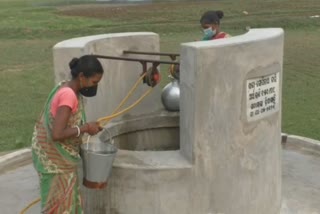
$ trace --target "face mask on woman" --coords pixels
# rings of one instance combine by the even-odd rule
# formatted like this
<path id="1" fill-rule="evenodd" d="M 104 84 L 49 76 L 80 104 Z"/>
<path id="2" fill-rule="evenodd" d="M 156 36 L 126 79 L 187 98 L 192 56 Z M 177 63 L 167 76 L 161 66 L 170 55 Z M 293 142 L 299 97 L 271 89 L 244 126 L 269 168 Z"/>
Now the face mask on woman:
<path id="1" fill-rule="evenodd" d="M 212 27 L 207 27 L 209 28 L 203 29 L 204 35 L 203 40 L 211 40 L 214 35 L 216 34 L 216 30 L 214 29 L 213 31 Z"/>
<path id="2" fill-rule="evenodd" d="M 81 80 L 80 82 L 80 86 L 81 88 L 79 92 L 81 92 L 79 93 L 86 97 L 92 97 L 96 95 L 97 91 L 98 85 L 95 85 L 87 87 L 83 87 Z M 88 81 L 87 79 L 87 83 L 88 85 Z"/>
<path id="3" fill-rule="evenodd" d="M 87 87 L 80 89 L 80 92 L 83 96 L 88 97 L 92 97 L 96 95 L 98 86 L 96 84 L 95 86 Z"/>

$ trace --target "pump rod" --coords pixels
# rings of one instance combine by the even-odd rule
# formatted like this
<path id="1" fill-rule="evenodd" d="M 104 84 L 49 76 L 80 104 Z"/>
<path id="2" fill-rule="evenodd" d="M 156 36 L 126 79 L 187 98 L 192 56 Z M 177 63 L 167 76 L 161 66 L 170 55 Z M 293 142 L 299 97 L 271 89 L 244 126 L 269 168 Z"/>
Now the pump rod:
<path id="1" fill-rule="evenodd" d="M 181 55 L 176 53 L 172 53 L 156 52 L 152 52 L 136 51 L 132 51 L 126 50 L 122 52 L 124 53 L 122 54 L 133 54 L 148 55 L 152 55 L 167 56 L 179 56 Z"/>
<path id="2" fill-rule="evenodd" d="M 152 52 L 136 51 L 132 51 L 127 50 L 123 51 L 123 54 L 130 54 L 145 55 L 151 55 L 164 56 L 168 56 L 172 59 L 170 60 L 176 60 L 176 58 L 180 56 L 180 54 L 174 53 L 168 53 L 156 52 Z"/>
<path id="3" fill-rule="evenodd" d="M 130 54 L 145 55 L 151 55 L 164 56 L 168 56 L 172 59 L 174 60 L 175 58 L 180 56 L 181 55 L 177 53 L 173 53 L 157 52 L 153 52 L 137 51 L 132 51 L 126 50 L 122 52 L 124 53 L 122 54 Z"/>
<path id="4" fill-rule="evenodd" d="M 141 59 L 125 57 L 106 56 L 104 55 L 92 55 L 98 58 L 114 60 L 131 61 L 139 62 L 143 64 L 145 63 L 162 64 L 173 64 L 178 65 L 181 63 L 174 61 L 165 61 L 161 60 L 145 59 Z"/>

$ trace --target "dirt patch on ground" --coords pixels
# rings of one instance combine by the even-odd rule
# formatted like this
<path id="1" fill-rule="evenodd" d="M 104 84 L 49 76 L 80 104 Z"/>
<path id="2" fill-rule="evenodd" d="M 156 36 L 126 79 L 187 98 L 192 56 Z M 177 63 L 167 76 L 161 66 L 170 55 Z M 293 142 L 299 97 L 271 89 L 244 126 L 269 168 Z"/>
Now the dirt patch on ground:
<path id="1" fill-rule="evenodd" d="M 127 8 L 138 6 L 134 4 L 86 4 L 84 5 L 73 5 L 63 6 L 57 7 L 58 12 L 62 14 L 78 14 L 78 11 L 84 12 L 107 11 L 113 11 L 118 8 L 122 8 L 129 7 Z M 79 14 L 85 16 L 88 14 L 86 13 L 81 13 Z"/>
<path id="2" fill-rule="evenodd" d="M 77 16 L 94 18 L 105 19 L 116 18 L 120 18 L 124 16 L 127 16 L 129 10 L 136 9 L 136 10 L 140 10 L 138 6 L 134 5 L 133 6 L 113 5 L 99 5 L 101 6 L 95 5 L 90 5 L 92 6 L 85 5 L 87 6 L 76 6 L 64 8 L 59 9 L 58 14 L 60 15 L 73 16 Z"/>
<path id="3" fill-rule="evenodd" d="M 157 14 L 161 11 L 172 11 L 182 7 L 186 8 L 191 7 L 195 4 L 194 2 L 185 3 L 187 2 L 167 2 L 165 3 L 154 3 L 132 4 L 103 4 L 85 5 L 69 6 L 63 7 L 59 7 L 57 13 L 61 15 L 72 16 L 76 16 L 96 18 L 103 19 L 123 19 L 129 15 L 130 15 L 130 18 L 145 18 L 147 14 L 153 13 Z M 199 6 L 205 2 L 201 3 L 196 3 Z"/>

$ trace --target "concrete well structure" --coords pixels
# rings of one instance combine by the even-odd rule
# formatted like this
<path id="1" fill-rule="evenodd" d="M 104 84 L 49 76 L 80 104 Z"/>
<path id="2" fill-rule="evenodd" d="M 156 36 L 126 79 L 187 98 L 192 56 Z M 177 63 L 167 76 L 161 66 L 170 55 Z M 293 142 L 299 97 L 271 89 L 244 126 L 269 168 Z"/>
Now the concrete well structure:
<path id="1" fill-rule="evenodd" d="M 138 107 L 107 125 L 113 135 L 119 150 L 113 166 L 113 172 L 105 190 L 91 190 L 84 188 L 85 204 L 85 213 L 139 214 L 279 214 L 281 205 L 281 111 L 283 40 L 283 29 L 254 29 L 243 35 L 214 41 L 181 44 L 180 73 L 180 113 L 169 113 L 162 108 L 160 96 L 161 90 L 158 86 Z M 122 34 L 111 34 L 78 38 L 61 42 L 54 47 L 54 63 L 57 82 L 68 77 L 68 63 L 72 57 L 88 54 L 123 56 L 123 50 L 149 51 L 159 51 L 159 36 L 153 33 L 124 33 Z M 99 86 L 98 95 L 85 104 L 88 120 L 93 120 L 111 113 L 143 71 L 139 63 L 109 60 L 101 60 L 106 72 Z M 129 103 L 135 100 L 148 88 L 144 84 Z"/>

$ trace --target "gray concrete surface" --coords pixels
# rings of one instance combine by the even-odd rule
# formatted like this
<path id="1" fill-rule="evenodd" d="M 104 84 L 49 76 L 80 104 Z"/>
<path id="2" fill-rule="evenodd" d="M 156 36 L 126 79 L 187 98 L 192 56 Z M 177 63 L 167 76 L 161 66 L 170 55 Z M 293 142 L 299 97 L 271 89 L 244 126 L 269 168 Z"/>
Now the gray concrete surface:
<path id="1" fill-rule="evenodd" d="M 282 207 L 281 214 L 320 214 L 320 205 L 319 201 L 320 197 L 320 143 L 317 149 L 308 147 L 306 143 L 301 143 L 300 139 L 298 145 L 293 142 L 298 140 L 295 138 L 289 138 L 288 143 L 284 146 L 284 150 L 282 152 L 282 177 L 283 181 L 282 198 Z M 7 171 L 3 174 L 0 174 L 0 202 L 1 214 L 17 214 L 32 201 L 39 196 L 38 179 L 36 173 L 31 164 L 27 164 L 12 171 Z M 40 213 L 39 203 L 37 204 L 26 213 L 30 214 L 35 214 Z M 101 214 L 92 212 L 89 214 Z M 245 213 L 238 213 L 241 214 L 247 214 Z"/>
<path id="2" fill-rule="evenodd" d="M 29 164 L 15 169 L 11 171 L 8 171 L 0 175 L 0 214 L 18 214 L 25 207 L 34 200 L 39 197 L 39 192 L 38 177 L 34 169 L 32 164 L 30 164 L 30 158 L 29 160 Z M 27 212 L 31 214 L 40 213 L 39 203 Z M 15 168 L 14 164 L 11 168 Z"/>
<path id="3" fill-rule="evenodd" d="M 189 184 L 189 193 L 184 202 L 189 208 L 187 214 L 223 213 L 234 214 L 242 213 L 251 214 L 278 214 L 281 206 L 281 150 L 279 142 L 281 141 L 281 101 L 283 46 L 284 35 L 282 29 L 270 29 L 252 29 L 248 33 L 231 38 L 205 42 L 195 42 L 182 44 L 181 54 L 180 77 L 181 96 L 180 105 L 180 145 L 181 151 L 189 161 L 193 163 L 192 172 L 192 178 Z M 260 95 L 260 91 L 265 90 L 260 87 L 260 79 L 267 78 L 265 86 L 272 84 L 271 77 L 275 77 L 276 83 L 274 87 L 275 95 L 273 110 L 268 112 L 252 107 L 251 102 L 255 100 L 265 107 L 265 101 L 269 96 Z M 250 110 L 254 109 L 254 116 L 250 116 Z M 186 213 L 178 210 L 177 214 Z M 252 100 L 250 94 L 255 93 Z M 263 101 L 259 100 L 263 97 Z"/>
<path id="4" fill-rule="evenodd" d="M 320 214 L 320 165 L 320 142 L 315 140 L 297 136 L 289 136 L 287 143 L 283 144 L 282 169 L 283 187 L 282 191 L 284 196 L 283 205 L 283 210 L 290 214 Z"/>
<path id="5" fill-rule="evenodd" d="M 2 173 L 9 168 L 11 167 L 9 166 L 13 166 L 17 167 L 25 165 L 31 157 L 31 149 L 27 148 L 25 149 L 23 149 L 9 152 L 4 152 L 1 154 L 0 155 L 0 174 Z"/>

